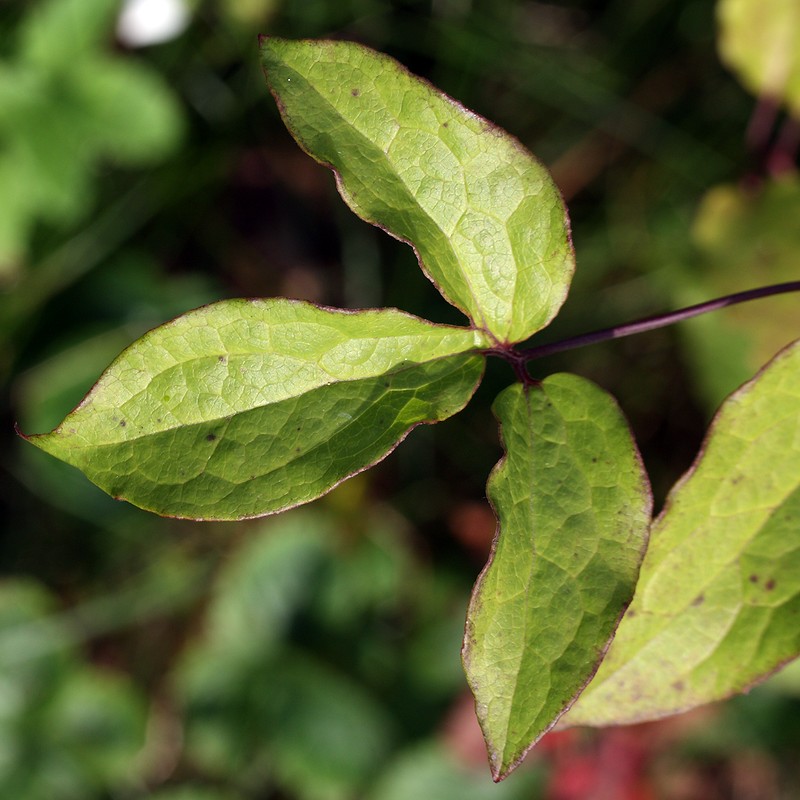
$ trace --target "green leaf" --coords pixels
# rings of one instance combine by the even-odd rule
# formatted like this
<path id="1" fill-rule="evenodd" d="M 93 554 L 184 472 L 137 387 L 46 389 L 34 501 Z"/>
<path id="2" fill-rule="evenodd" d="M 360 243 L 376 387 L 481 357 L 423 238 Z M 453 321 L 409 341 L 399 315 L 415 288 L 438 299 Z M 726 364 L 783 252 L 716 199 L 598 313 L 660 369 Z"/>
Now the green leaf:
<path id="1" fill-rule="evenodd" d="M 112 795 L 123 787 L 137 765 L 145 737 L 147 703 L 129 679 L 82 662 L 74 647 L 76 628 L 70 622 L 71 613 L 60 613 L 57 601 L 42 585 L 32 580 L 5 579 L 0 584 L 0 677 L 3 699 L 0 715 L 0 797 L 39 798 L 71 798 L 96 797 L 104 789 Z"/>
<path id="2" fill-rule="evenodd" d="M 26 216 L 38 216 L 52 222 L 71 222 L 89 205 L 91 177 L 89 166 L 91 162 L 93 133 L 88 125 L 86 109 L 67 98 L 61 98 L 40 94 L 30 98 L 27 108 L 13 119 L 13 127 L 4 138 L 2 155 L 4 178 L 17 181 L 22 195 L 14 202 Z"/>
<path id="3" fill-rule="evenodd" d="M 316 509 L 299 509 L 253 526 L 216 581 L 204 629 L 184 652 L 172 681 L 183 709 L 187 761 L 207 774 L 235 778 L 238 786 L 263 785 L 266 764 L 274 781 L 290 790 L 286 796 L 302 798 L 339 798 L 363 796 L 356 788 L 385 760 L 395 726 L 377 698 L 360 682 L 326 664 L 307 651 L 296 650 L 291 643 L 299 623 L 304 630 L 321 622 L 317 611 L 326 576 L 344 562 L 352 561 L 358 546 L 350 521 L 337 525 L 334 516 Z"/>
<path id="4" fill-rule="evenodd" d="M 599 672 L 565 720 L 571 724 L 622 724 L 665 716 L 743 691 L 799 654 L 800 648 L 800 544 L 798 524 L 800 517 L 800 345 L 799 341 L 779 354 L 756 378 L 731 395 L 715 418 L 697 461 L 669 497 L 665 509 L 655 524 L 636 595 Z"/>
<path id="5" fill-rule="evenodd" d="M 331 549 L 337 535 L 328 517 L 305 509 L 298 509 L 251 530 L 241 548 L 230 557 L 216 583 L 215 600 L 207 612 L 205 646 L 229 661 L 233 657 L 272 654 L 286 634 L 299 611 L 307 603 L 312 592 L 319 590 L 318 574 L 322 563 L 332 558 Z"/>
<path id="6" fill-rule="evenodd" d="M 46 0 L 33 6 L 30 13 L 25 16 L 20 32 L 19 52 L 23 61 L 51 71 L 63 71 L 71 69 L 76 60 L 112 42 L 114 18 L 120 7 L 120 0 Z"/>
<path id="7" fill-rule="evenodd" d="M 60 773 L 64 779 L 83 789 L 72 796 L 91 796 L 90 787 L 125 783 L 135 768 L 145 740 L 147 716 L 146 701 L 136 689 L 129 677 L 83 664 L 69 673 L 55 689 L 55 694 L 47 705 L 36 710 L 42 715 L 38 746 L 45 750 L 39 770 L 51 778 Z"/>
<path id="8" fill-rule="evenodd" d="M 316 498 L 350 476 L 383 459 L 416 424 L 440 421 L 459 411 L 473 394 L 482 373 L 483 359 L 473 351 L 487 345 L 486 337 L 471 329 L 439 326 L 392 309 L 344 312 L 283 299 L 226 301 L 198 309 L 154 330 L 132 345 L 110 366 L 87 397 L 52 433 L 29 438 L 36 446 L 77 467 L 109 494 L 162 514 L 201 519 L 239 519 L 276 512 Z"/>
<path id="9" fill-rule="evenodd" d="M 743 84 L 756 95 L 766 95 L 778 100 L 783 100 L 795 114 L 800 113 L 800 4 L 795 0 L 719 0 L 717 9 L 720 35 L 719 46 L 721 59 L 736 72 Z"/>
<path id="10" fill-rule="evenodd" d="M 263 37 L 262 56 L 268 81 L 287 126 L 302 147 L 317 160 L 335 170 L 340 194 L 356 214 L 413 246 L 423 269 L 449 302 L 464 311 L 474 323 L 501 341 L 521 342 L 548 324 L 564 301 L 575 264 L 565 207 L 546 170 L 518 141 L 410 73 L 392 59 L 361 46 L 344 42 L 297 42 Z"/>
<path id="11" fill-rule="evenodd" d="M 133 165 L 152 163 L 169 154 L 178 142 L 183 126 L 181 111 L 171 90 L 164 80 L 155 72 L 130 59 L 85 58 L 73 67 L 74 91 L 87 117 L 87 138 L 91 138 L 99 152 L 112 158 L 117 162 Z"/>
<path id="12" fill-rule="evenodd" d="M 155 71 L 135 59 L 106 54 L 107 46 L 113 44 L 113 25 L 121 0 L 42 0 L 21 18 L 13 60 L 0 63 L 0 195 L 4 200 L 0 231 L 0 285 L 13 281 L 24 264 L 29 242 L 37 220 L 59 225 L 73 224 L 91 206 L 94 165 L 101 157 L 135 167 L 167 156 L 177 143 L 182 130 L 182 112 L 169 87 Z"/>
<path id="13" fill-rule="evenodd" d="M 494 406 L 507 452 L 489 479 L 488 494 L 500 521 L 491 557 L 475 587 L 469 611 L 464 649 L 464 664 L 488 747 L 492 771 L 497 781 L 509 773 L 531 747 L 571 705 L 596 670 L 633 591 L 646 542 L 651 506 L 649 484 L 623 416 L 612 398 L 587 380 L 561 373 L 528 390 L 517 384 L 502 392 Z"/>

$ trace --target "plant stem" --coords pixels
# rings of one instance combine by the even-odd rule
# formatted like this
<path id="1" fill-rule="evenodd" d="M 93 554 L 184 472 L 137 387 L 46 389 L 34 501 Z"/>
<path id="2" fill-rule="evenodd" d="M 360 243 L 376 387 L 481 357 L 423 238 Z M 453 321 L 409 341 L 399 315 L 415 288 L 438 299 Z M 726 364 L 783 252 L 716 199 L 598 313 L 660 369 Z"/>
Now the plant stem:
<path id="1" fill-rule="evenodd" d="M 800 291 L 800 280 L 757 288 L 729 295 L 672 312 L 649 317 L 628 323 L 583 334 L 549 344 L 536 346 L 518 351 L 526 362 L 560 352 L 648 331 L 663 327 L 712 311 L 736 304 L 774 295 L 785 293 Z"/>

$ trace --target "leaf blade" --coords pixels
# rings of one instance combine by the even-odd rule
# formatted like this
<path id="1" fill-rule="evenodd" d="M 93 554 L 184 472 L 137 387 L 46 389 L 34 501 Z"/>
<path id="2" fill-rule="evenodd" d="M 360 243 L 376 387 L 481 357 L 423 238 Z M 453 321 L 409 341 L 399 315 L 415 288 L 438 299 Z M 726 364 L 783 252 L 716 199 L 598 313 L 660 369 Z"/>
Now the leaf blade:
<path id="1" fill-rule="evenodd" d="M 30 437 L 34 444 L 77 467 L 108 493 L 158 513 L 202 519 L 239 519 L 273 513 L 313 499 L 386 456 L 416 424 L 439 421 L 457 412 L 470 398 L 482 373 L 483 358 L 473 354 L 485 340 L 472 329 L 438 326 L 392 309 L 351 312 L 324 309 L 302 302 L 276 299 L 224 301 L 196 310 L 150 332 L 121 355 L 104 374 L 85 400 L 52 433 Z"/>
<path id="2" fill-rule="evenodd" d="M 646 541 L 651 502 L 649 485 L 626 423 L 612 398 L 590 383 L 574 375 L 554 375 L 527 392 L 518 384 L 500 394 L 494 408 L 501 425 L 506 454 L 494 471 L 486 488 L 499 520 L 493 552 L 473 591 L 465 637 L 464 663 L 489 751 L 494 779 L 504 778 L 569 706 L 591 678 L 633 592 Z"/>
<path id="3" fill-rule="evenodd" d="M 800 341 L 783 350 L 761 373 L 730 396 L 716 416 L 694 465 L 675 487 L 655 525 L 637 593 L 598 674 L 563 722 L 590 725 L 618 724 L 658 718 L 743 691 L 799 654 L 800 636 L 796 618 L 800 610 L 800 548 L 797 543 L 797 520 L 800 513 Z"/>
<path id="4" fill-rule="evenodd" d="M 262 59 L 269 84 L 288 128 L 304 150 L 335 171 L 340 194 L 356 214 L 414 247 L 423 270 L 447 299 L 500 341 L 520 342 L 549 323 L 563 303 L 575 265 L 565 207 L 546 170 L 516 140 L 407 71 L 390 58 L 358 45 L 342 42 L 294 42 L 272 38 L 262 38 Z"/>

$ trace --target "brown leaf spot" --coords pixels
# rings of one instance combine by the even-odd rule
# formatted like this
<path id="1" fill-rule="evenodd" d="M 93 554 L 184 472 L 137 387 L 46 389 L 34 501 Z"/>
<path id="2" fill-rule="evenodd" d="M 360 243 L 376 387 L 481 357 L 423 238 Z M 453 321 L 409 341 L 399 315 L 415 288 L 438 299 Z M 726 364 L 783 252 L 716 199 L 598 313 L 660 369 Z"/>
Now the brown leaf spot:
<path id="1" fill-rule="evenodd" d="M 672 686 L 676 691 L 681 692 L 685 690 L 685 682 L 680 680 L 673 683 Z"/>
<path id="2" fill-rule="evenodd" d="M 771 591 L 775 588 L 776 584 L 775 579 L 771 579 L 766 582 L 765 587 L 766 591 Z"/>
<path id="3" fill-rule="evenodd" d="M 701 605 L 704 601 L 705 599 L 703 594 L 702 593 L 696 597 L 692 602 L 691 605 L 694 607 Z"/>
<path id="4" fill-rule="evenodd" d="M 759 579 L 757 575 L 752 573 L 749 577 L 749 581 L 752 583 L 757 583 Z"/>
<path id="5" fill-rule="evenodd" d="M 360 90 L 357 88 L 353 88 L 351 91 L 351 95 L 354 97 L 358 97 L 360 94 Z"/>
<path id="6" fill-rule="evenodd" d="M 205 437 L 207 441 L 211 442 L 216 440 L 217 438 L 216 434 L 212 433 L 210 433 Z"/>

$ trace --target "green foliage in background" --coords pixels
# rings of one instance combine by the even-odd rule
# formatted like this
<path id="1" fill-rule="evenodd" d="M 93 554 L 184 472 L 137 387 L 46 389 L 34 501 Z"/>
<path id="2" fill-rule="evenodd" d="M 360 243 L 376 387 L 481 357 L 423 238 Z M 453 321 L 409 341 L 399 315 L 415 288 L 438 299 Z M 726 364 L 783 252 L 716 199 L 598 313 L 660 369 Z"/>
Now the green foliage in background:
<path id="1" fill-rule="evenodd" d="M 793 113 L 800 114 L 800 8 L 791 0 L 720 0 L 718 12 L 720 25 L 720 53 L 723 60 L 735 70 L 743 82 L 752 92 L 785 102 Z"/>
<path id="2" fill-rule="evenodd" d="M 55 614 L 56 603 L 46 590 L 31 580 L 5 582 L 0 589 L 0 678 L 2 682 L 3 702 L 0 720 L 0 790 L 5 796 L 35 799 L 84 797 L 107 786 L 122 786 L 133 777 L 136 758 L 144 741 L 147 706 L 129 679 L 85 663 L 70 645 L 69 623 Z"/>
<path id="3" fill-rule="evenodd" d="M 755 284 L 765 285 L 793 280 L 797 274 L 796 254 L 800 245 L 800 226 L 785 223 L 800 216 L 800 182 L 796 174 L 789 174 L 769 181 L 756 192 L 732 185 L 719 185 L 703 196 L 692 229 L 697 264 L 691 281 L 676 289 L 676 294 L 689 304 L 702 298 L 735 292 L 745 274 Z M 794 298 L 775 298 L 767 315 L 757 306 L 746 304 L 731 310 L 724 318 L 714 315 L 690 321 L 686 326 L 687 352 L 695 367 L 698 384 L 703 389 L 710 410 L 716 408 L 734 385 L 742 383 L 772 355 L 800 334 L 800 323 Z"/>
<path id="4" fill-rule="evenodd" d="M 0 63 L 0 193 L 3 198 L 3 212 L 0 216 L 0 282 L 9 283 L 24 262 L 36 221 L 60 225 L 73 224 L 91 208 L 93 174 L 99 161 L 111 160 L 121 165 L 140 166 L 166 157 L 178 143 L 183 119 L 172 91 L 158 74 L 133 59 L 110 55 L 106 42 L 119 6 L 118 0 L 49 0 L 35 5 L 14 33 L 14 48 Z"/>

